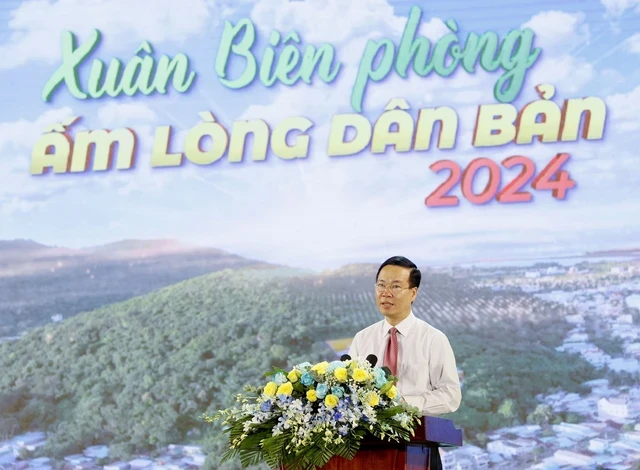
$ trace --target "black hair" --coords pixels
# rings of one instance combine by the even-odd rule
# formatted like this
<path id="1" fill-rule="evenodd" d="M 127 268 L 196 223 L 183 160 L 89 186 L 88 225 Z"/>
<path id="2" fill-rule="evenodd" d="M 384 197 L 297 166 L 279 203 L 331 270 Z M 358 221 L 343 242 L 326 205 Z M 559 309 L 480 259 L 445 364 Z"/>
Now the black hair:
<path id="1" fill-rule="evenodd" d="M 411 269 L 409 277 L 409 285 L 411 288 L 415 287 L 419 288 L 421 280 L 421 272 L 414 263 L 405 257 L 401 256 L 393 256 L 385 261 L 381 264 L 376 275 L 376 282 L 380 272 L 384 267 L 389 265 L 402 267 Z"/>

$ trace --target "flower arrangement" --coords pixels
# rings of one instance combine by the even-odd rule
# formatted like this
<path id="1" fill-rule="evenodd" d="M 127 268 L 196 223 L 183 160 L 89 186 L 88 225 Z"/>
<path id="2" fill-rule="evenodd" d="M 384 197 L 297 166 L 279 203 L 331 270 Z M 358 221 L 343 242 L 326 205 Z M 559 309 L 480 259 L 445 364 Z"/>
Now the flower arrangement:
<path id="1" fill-rule="evenodd" d="M 248 386 L 244 388 L 248 394 L 238 394 L 237 401 L 240 405 L 219 411 L 215 416 L 203 415 L 207 422 L 221 420 L 229 439 L 229 448 L 222 457 L 220 463 L 239 455 L 243 468 L 264 461 L 272 468 L 311 470 L 324 465 L 335 455 L 352 460 L 360 446 L 362 438 L 368 433 L 380 439 L 409 440 L 420 420 L 419 410 L 402 401 L 394 384 L 397 380 L 387 368 L 373 367 L 366 359 L 356 358 L 342 361 L 323 362 L 313 365 L 307 362 L 297 365 L 289 372 L 276 368 L 266 374 L 268 381 L 262 388 Z"/>

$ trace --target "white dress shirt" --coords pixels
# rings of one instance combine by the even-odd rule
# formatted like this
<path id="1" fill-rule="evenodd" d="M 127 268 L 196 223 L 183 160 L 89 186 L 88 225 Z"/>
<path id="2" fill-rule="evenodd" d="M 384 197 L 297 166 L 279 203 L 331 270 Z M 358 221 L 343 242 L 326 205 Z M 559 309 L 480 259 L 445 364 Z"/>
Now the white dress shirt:
<path id="1" fill-rule="evenodd" d="M 461 392 L 455 357 L 449 341 L 445 334 L 411 314 L 396 326 L 398 343 L 398 355 L 397 386 L 399 394 L 410 404 L 421 410 L 423 415 L 438 415 L 457 411 L 461 401 Z M 366 358 L 370 353 L 378 357 L 378 366 L 382 366 L 386 346 L 392 325 L 385 319 L 358 332 L 354 338 L 349 351 L 349 356 Z"/>

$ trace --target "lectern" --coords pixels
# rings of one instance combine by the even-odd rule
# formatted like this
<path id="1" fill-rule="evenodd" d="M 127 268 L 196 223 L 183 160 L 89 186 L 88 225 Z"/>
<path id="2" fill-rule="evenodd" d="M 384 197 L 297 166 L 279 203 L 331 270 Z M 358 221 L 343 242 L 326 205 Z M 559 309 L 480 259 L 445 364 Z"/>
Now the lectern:
<path id="1" fill-rule="evenodd" d="M 383 441 L 370 436 L 364 437 L 360 448 L 354 459 L 350 460 L 335 456 L 324 466 L 323 470 L 436 470 L 441 469 L 438 448 L 447 447 L 462 446 L 462 430 L 455 428 L 453 422 L 447 419 L 427 416 L 423 418 L 414 435 L 409 442 L 393 442 Z"/>

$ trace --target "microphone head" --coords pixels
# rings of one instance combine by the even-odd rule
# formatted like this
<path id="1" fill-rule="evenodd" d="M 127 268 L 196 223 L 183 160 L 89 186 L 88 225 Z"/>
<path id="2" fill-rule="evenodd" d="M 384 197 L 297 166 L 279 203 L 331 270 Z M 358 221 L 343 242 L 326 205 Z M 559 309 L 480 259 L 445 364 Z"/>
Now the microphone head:
<path id="1" fill-rule="evenodd" d="M 366 358 L 366 360 L 370 363 L 372 367 L 375 367 L 376 364 L 378 359 L 377 358 L 375 355 L 371 354 L 369 354 Z"/>
<path id="2" fill-rule="evenodd" d="M 387 378 L 393 375 L 392 372 L 389 367 L 385 366 L 383 366 L 380 368 L 384 371 Z"/>
<path id="3" fill-rule="evenodd" d="M 351 356 L 347 354 L 343 354 L 340 358 L 340 361 L 344 361 L 351 360 Z"/>

